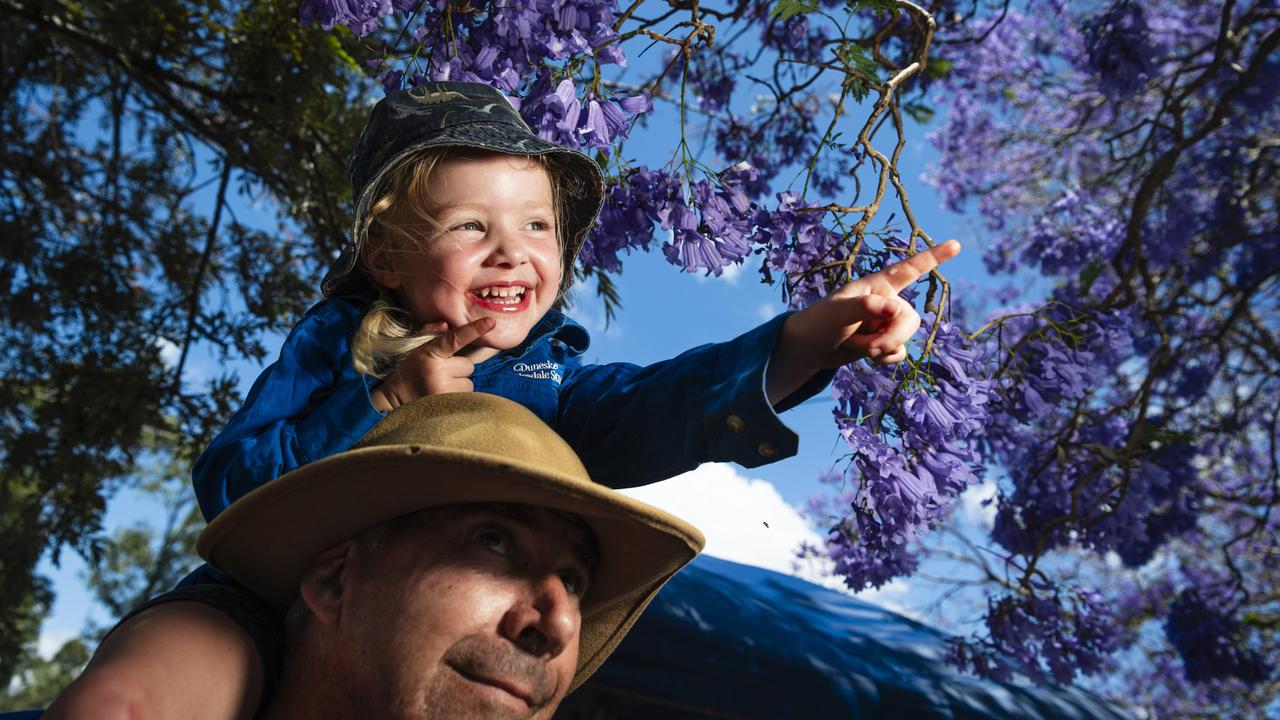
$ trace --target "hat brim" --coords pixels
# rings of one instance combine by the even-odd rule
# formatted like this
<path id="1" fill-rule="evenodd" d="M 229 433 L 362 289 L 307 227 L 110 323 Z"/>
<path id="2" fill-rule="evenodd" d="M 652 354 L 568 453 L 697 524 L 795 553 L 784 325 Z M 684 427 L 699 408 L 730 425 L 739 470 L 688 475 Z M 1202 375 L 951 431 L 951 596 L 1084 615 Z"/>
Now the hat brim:
<path id="1" fill-rule="evenodd" d="M 214 566 L 223 569 L 280 610 L 288 609 L 297 596 L 299 584 L 315 557 L 323 551 L 382 522 L 414 511 L 453 504 L 490 502 L 521 503 L 570 512 L 582 518 L 595 534 L 602 561 L 583 601 L 578 670 L 572 685 L 576 688 L 610 654 L 663 584 L 698 553 L 705 541 L 697 529 L 674 516 L 586 480 L 511 459 L 496 461 L 493 456 L 462 450 L 412 445 L 382 445 L 349 451 L 301 467 L 243 497 L 213 521 L 199 537 L 196 550 Z"/>

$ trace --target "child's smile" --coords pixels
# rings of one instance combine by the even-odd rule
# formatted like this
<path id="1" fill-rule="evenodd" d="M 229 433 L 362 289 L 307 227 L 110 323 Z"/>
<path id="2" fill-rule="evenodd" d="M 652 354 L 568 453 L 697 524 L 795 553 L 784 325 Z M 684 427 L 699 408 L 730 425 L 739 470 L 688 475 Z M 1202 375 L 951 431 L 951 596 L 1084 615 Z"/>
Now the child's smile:
<path id="1" fill-rule="evenodd" d="M 396 262 L 396 273 L 377 273 L 376 280 L 396 293 L 400 305 L 410 311 L 419 324 L 444 320 L 453 329 L 490 316 L 497 324 L 464 354 L 478 362 L 523 343 L 532 328 L 555 303 L 561 282 L 561 252 L 550 177 L 539 163 L 523 157 L 497 154 L 445 159 L 431 172 L 426 206 L 444 232 L 419 240 L 420 249 Z"/>
<path id="2" fill-rule="evenodd" d="M 473 301 L 485 308 L 500 312 L 518 312 L 527 308 L 528 288 L 522 284 L 500 285 L 489 286 L 471 291 Z"/>

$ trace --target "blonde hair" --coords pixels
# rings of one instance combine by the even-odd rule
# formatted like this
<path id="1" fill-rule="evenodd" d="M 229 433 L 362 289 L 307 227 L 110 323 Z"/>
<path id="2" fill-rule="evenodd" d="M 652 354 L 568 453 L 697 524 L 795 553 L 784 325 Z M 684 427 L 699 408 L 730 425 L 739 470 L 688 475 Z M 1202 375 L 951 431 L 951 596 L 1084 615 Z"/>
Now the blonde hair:
<path id="1" fill-rule="evenodd" d="M 424 242 L 432 242 L 444 229 L 431 215 L 426 201 L 432 173 L 442 161 L 452 158 L 476 157 L 500 153 L 461 149 L 437 149 L 411 157 L 394 168 L 380 181 L 377 195 L 357 229 L 357 246 L 361 248 L 357 266 L 379 290 L 379 298 L 366 313 L 352 339 L 353 365 L 358 373 L 378 378 L 386 377 L 399 358 L 438 337 L 434 334 L 417 334 L 412 318 L 407 311 L 396 306 L 394 295 L 370 276 L 369 270 L 394 270 L 395 264 L 386 259 L 394 255 L 425 252 Z M 566 247 L 565 220 L 567 213 L 563 176 L 553 159 L 544 156 L 514 156 L 526 157 L 544 169 L 550 181 L 556 218 L 556 234 L 562 256 Z M 558 293 L 563 293 L 572 277 L 572 259 L 562 258 L 562 277 Z M 369 267 L 373 257 L 382 265 L 376 268 Z"/>

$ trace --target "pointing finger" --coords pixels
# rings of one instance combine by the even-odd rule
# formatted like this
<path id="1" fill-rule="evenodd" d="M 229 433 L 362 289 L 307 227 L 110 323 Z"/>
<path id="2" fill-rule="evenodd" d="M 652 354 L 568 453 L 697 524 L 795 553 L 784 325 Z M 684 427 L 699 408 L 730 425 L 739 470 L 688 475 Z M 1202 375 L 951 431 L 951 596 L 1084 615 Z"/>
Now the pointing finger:
<path id="1" fill-rule="evenodd" d="M 430 335 L 433 336 L 438 336 L 447 332 L 448 328 L 447 322 L 443 321 L 424 323 L 418 330 L 416 334 L 420 336 Z"/>
<path id="2" fill-rule="evenodd" d="M 940 265 L 956 256 L 961 248 L 959 241 L 951 240 L 920 252 L 904 260 L 889 266 L 874 274 L 886 280 L 895 292 L 905 288 Z"/>
<path id="3" fill-rule="evenodd" d="M 493 329 L 497 322 L 491 317 L 485 317 L 454 329 L 449 330 L 430 342 L 425 346 L 432 356 L 443 359 L 451 357 Z"/>

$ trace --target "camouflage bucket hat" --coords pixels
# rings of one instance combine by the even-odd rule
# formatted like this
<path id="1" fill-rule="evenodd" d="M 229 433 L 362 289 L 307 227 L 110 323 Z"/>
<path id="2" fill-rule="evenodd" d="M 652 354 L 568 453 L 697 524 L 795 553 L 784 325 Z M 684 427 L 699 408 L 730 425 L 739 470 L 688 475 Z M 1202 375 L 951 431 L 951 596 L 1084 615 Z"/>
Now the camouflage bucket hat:
<path id="1" fill-rule="evenodd" d="M 528 156 L 545 156 L 558 176 L 565 214 L 562 231 L 564 242 L 562 288 L 567 288 L 572 278 L 572 266 L 603 201 L 604 182 L 597 164 L 581 152 L 547 141 L 533 133 L 501 91 L 484 84 L 459 82 L 435 82 L 390 94 L 376 103 L 347 166 L 356 206 L 351 236 L 342 252 L 321 281 L 325 298 L 359 291 L 368 286 L 362 273 L 354 272 L 363 239 L 362 229 L 373 201 L 384 192 L 381 187 L 391 171 L 428 149 L 458 148 Z"/>

